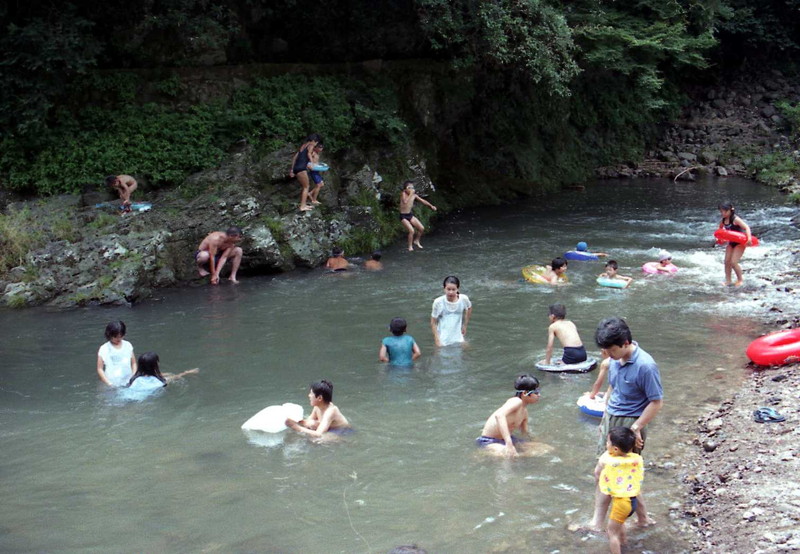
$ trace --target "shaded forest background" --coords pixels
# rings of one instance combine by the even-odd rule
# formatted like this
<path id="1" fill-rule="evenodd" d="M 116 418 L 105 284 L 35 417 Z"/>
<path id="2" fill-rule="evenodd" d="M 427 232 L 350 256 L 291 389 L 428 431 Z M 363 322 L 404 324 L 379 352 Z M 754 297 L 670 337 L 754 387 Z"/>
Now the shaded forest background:
<path id="1" fill-rule="evenodd" d="M 429 144 L 447 170 L 439 178 L 444 189 L 484 194 L 487 180 L 515 193 L 584 180 L 595 167 L 640 158 L 657 127 L 680 109 L 688 83 L 720 81 L 730 74 L 774 68 L 796 73 L 793 61 L 800 49 L 800 0 L 646 0 L 626 2 L 607 0 L 546 1 L 538 0 L 319 0 L 311 3 L 292 0 L 206 0 L 33 2 L 11 1 L 0 7 L 0 188 L 30 194 L 76 192 L 86 183 L 99 183 L 107 173 L 131 173 L 155 187 L 178 185 L 191 173 L 217 165 L 235 145 L 245 142 L 265 152 L 298 142 L 310 131 L 322 133 L 331 156 L 345 156 L 350 149 L 398 149 Z M 186 75 L 219 67 L 238 67 L 244 80 L 225 94 L 189 94 Z M 435 102 L 423 107 L 409 91 L 423 85 Z M 392 71 L 355 70 L 369 60 L 383 60 Z"/>

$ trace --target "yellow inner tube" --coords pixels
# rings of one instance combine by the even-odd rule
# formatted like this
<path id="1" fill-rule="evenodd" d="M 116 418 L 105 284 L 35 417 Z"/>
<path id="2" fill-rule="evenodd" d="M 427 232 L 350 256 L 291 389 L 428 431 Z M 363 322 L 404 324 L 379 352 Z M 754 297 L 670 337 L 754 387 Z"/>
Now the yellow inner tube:
<path id="1" fill-rule="evenodd" d="M 540 284 L 551 284 L 542 276 L 547 270 L 546 266 L 536 265 L 531 265 L 522 268 L 522 274 L 525 280 L 531 283 Z M 569 282 L 565 274 L 558 278 L 558 282 L 563 283 Z"/>

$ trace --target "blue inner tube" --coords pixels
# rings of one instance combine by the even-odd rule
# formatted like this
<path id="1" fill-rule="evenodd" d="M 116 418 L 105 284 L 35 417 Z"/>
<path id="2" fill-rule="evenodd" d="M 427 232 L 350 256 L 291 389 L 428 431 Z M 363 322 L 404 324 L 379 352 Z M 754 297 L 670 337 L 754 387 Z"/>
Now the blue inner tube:
<path id="1" fill-rule="evenodd" d="M 590 252 L 576 251 L 570 251 L 565 253 L 563 257 L 567 260 L 579 261 L 583 261 L 598 260 L 599 258 L 598 256 Z"/>
<path id="2" fill-rule="evenodd" d="M 612 279 L 605 277 L 598 277 L 596 281 L 598 285 L 608 287 L 622 289 L 627 286 L 627 282 L 623 280 L 619 279 Z"/>

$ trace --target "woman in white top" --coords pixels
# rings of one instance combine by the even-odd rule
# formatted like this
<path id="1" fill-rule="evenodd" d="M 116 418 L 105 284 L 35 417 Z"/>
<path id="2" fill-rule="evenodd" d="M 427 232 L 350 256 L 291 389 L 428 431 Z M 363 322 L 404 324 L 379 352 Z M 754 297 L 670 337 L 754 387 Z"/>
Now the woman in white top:
<path id="1" fill-rule="evenodd" d="M 123 321 L 109 322 L 105 330 L 105 336 L 108 342 L 104 343 L 98 350 L 97 365 L 97 373 L 100 380 L 107 385 L 117 387 L 126 385 L 137 369 L 137 365 L 132 345 L 123 339 L 126 333 L 126 327 Z"/>
<path id="2" fill-rule="evenodd" d="M 449 276 L 444 279 L 443 284 L 445 294 L 435 299 L 433 303 L 431 317 L 431 326 L 436 346 L 445 346 L 464 342 L 472 310 L 472 304 L 467 296 L 459 293 L 460 281 L 456 276 Z"/>

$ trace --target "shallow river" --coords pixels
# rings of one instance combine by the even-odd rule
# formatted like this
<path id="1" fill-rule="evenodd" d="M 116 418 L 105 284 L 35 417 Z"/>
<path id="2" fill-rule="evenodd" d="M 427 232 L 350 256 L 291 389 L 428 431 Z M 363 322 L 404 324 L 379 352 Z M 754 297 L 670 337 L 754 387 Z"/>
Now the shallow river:
<path id="1" fill-rule="evenodd" d="M 694 184 L 653 181 L 602 182 L 557 198 L 455 214 L 422 241 L 426 249 L 408 254 L 400 243 L 384 251 L 384 273 L 325 274 L 320 270 L 273 277 L 245 277 L 240 284 L 169 291 L 136 308 L 0 312 L 0 498 L 0 551 L 73 552 L 386 552 L 394 546 L 415 542 L 432 552 L 607 552 L 607 543 L 565 529 L 591 516 L 597 421 L 579 414 L 574 402 L 593 383 L 595 373 L 563 376 L 538 372 L 532 366 L 545 353 L 548 304 L 563 301 L 592 353 L 594 328 L 600 319 L 614 314 L 628 319 L 635 338 L 660 363 L 666 406 L 655 422 L 644 456 L 649 463 L 678 462 L 678 472 L 655 468 L 646 474 L 645 493 L 659 526 L 629 538 L 637 549 L 671 553 L 689 548 L 677 538 L 668 510 L 681 499 L 680 456 L 689 446 L 685 428 L 732 387 L 746 386 L 744 347 L 764 329 L 756 318 L 775 303 L 796 314 L 791 298 L 773 299 L 768 277 L 788 265 L 788 246 L 800 236 L 787 222 L 795 211 L 773 190 L 735 179 Z M 106 322 L 122 318 L 137 353 L 158 351 L 165 372 L 200 367 L 201 371 L 144 402 L 124 401 L 98 384 L 93 366 Z M 247 436 L 239 426 L 264 406 L 292 401 L 307 406 L 308 383 L 324 377 L 334 381 L 334 400 L 358 431 L 337 443 L 318 445 L 295 435 Z M 535 458 L 500 460 L 481 455 L 473 443 L 488 415 L 512 395 L 514 376 L 527 371 L 538 373 L 544 395 L 529 411 L 533 437 L 554 447 L 553 453 Z M 603 262 L 571 262 L 570 285 L 554 289 L 520 282 L 520 268 L 571 250 L 579 239 L 619 260 L 620 272 L 637 278 L 628 290 L 602 289 L 593 282 Z M 718 218 L 717 203 L 730 198 L 765 245 L 748 250 L 743 260 L 746 286 L 741 290 L 723 289 L 722 249 L 710 247 Z M 441 294 L 442 278 L 456 273 L 474 306 L 468 346 L 435 350 L 428 323 L 432 299 Z M 424 355 L 410 371 L 377 363 L 378 345 L 392 316 L 404 316 Z M 670 250 L 681 271 L 673 276 L 643 278 L 641 263 L 654 259 L 660 247 Z"/>

